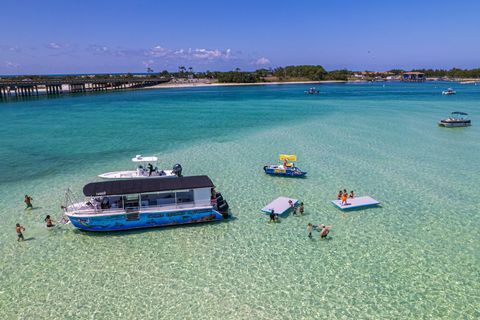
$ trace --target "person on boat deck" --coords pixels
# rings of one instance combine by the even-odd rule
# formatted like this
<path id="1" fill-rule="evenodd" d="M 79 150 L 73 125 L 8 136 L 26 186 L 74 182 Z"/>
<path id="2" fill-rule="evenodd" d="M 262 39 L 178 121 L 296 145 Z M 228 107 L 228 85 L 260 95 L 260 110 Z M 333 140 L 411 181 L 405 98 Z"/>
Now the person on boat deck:
<path id="1" fill-rule="evenodd" d="M 350 198 L 352 198 L 353 200 L 354 196 L 354 191 L 351 191 L 349 197 Z"/>
<path id="2" fill-rule="evenodd" d="M 105 198 L 103 198 L 100 205 L 101 209 L 110 209 L 111 207 L 111 206 L 109 202 L 109 198 L 107 197 Z"/>
<path id="3" fill-rule="evenodd" d="M 154 169 L 153 165 L 150 163 L 148 163 L 147 167 L 149 171 L 149 176 L 151 176 L 152 172 L 153 174 Z"/>
<path id="4" fill-rule="evenodd" d="M 285 169 L 287 168 L 288 164 L 288 163 L 287 159 L 284 159 L 283 165 Z"/>
<path id="5" fill-rule="evenodd" d="M 340 200 L 341 199 L 343 194 L 341 190 L 340 190 L 337 196 L 337 199 Z"/>
<path id="6" fill-rule="evenodd" d="M 44 220 L 46 224 L 46 227 L 54 227 L 54 225 L 51 219 L 50 215 L 47 215 L 45 219 Z"/>
<path id="7" fill-rule="evenodd" d="M 26 205 L 26 209 L 32 209 L 33 207 L 32 203 L 30 202 L 34 199 L 33 198 L 27 195 L 25 195 L 24 200 L 24 201 Z"/>
<path id="8" fill-rule="evenodd" d="M 214 187 L 212 188 L 211 189 L 211 199 L 215 199 L 216 197 L 216 191 Z"/>

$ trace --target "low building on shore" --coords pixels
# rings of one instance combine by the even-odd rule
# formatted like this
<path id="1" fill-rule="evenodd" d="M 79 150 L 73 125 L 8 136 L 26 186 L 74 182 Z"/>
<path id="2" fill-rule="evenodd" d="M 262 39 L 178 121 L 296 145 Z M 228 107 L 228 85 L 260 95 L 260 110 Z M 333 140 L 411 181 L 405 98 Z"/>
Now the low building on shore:
<path id="1" fill-rule="evenodd" d="M 413 82 L 421 82 L 425 81 L 425 74 L 421 72 L 406 72 L 402 74 L 402 81 Z"/>

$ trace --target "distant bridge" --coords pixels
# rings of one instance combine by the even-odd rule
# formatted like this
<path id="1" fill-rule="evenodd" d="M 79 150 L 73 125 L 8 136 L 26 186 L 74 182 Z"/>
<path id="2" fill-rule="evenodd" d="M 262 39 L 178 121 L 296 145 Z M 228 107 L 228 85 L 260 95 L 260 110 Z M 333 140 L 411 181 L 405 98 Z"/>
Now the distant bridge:
<path id="1" fill-rule="evenodd" d="M 5 99 L 11 97 L 25 97 L 38 95 L 43 92 L 48 95 L 58 95 L 64 93 L 70 93 L 115 90 L 133 88 L 140 88 L 152 86 L 170 81 L 170 78 L 160 77 L 137 77 L 132 77 L 88 78 L 90 77 L 69 79 L 67 78 L 52 78 L 41 80 L 33 80 L 29 79 L 17 80 L 0 79 L 0 98 Z"/>

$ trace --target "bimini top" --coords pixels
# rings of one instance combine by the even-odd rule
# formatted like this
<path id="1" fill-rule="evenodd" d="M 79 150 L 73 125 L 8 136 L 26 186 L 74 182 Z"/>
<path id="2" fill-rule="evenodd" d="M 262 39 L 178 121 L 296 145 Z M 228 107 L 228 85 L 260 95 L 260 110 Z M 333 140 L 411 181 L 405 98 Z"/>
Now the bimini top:
<path id="1" fill-rule="evenodd" d="M 152 179 L 146 178 L 142 179 L 116 180 L 90 183 L 84 186 L 83 191 L 85 196 L 122 195 L 157 192 L 189 189 L 204 188 L 212 188 L 214 187 L 213 183 L 208 176 L 189 176 L 187 177 L 179 177 L 164 179 Z"/>
<path id="2" fill-rule="evenodd" d="M 132 158 L 132 161 L 135 162 L 155 162 L 159 159 L 157 157 L 153 156 L 144 157 L 140 155 L 136 155 L 136 157 Z"/>
<path id="3" fill-rule="evenodd" d="M 454 111 L 456 112 L 452 112 L 451 114 L 462 115 L 468 115 L 468 114 L 464 112 Z"/>

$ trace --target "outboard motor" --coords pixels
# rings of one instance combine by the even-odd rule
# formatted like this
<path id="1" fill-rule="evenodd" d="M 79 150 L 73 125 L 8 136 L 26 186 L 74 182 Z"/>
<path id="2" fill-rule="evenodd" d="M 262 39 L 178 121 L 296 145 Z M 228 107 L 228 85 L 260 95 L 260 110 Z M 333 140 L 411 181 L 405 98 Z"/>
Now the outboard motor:
<path id="1" fill-rule="evenodd" d="M 172 169 L 173 173 L 179 177 L 182 177 L 182 166 L 179 164 L 175 164 Z"/>
<path id="2" fill-rule="evenodd" d="M 220 193 L 217 192 L 216 195 L 216 199 L 217 209 L 222 215 L 224 219 L 227 219 L 229 216 L 229 206 L 227 202 Z"/>

